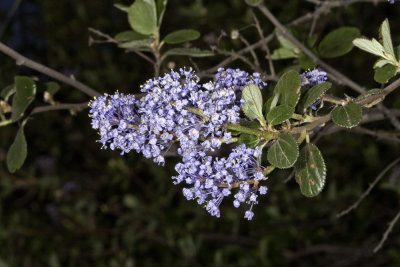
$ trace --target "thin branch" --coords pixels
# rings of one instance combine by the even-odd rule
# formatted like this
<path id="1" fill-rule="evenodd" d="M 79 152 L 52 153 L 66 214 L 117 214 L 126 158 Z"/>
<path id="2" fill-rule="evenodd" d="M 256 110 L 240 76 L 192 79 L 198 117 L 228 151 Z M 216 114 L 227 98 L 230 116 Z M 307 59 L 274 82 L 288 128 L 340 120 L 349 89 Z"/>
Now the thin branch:
<path id="1" fill-rule="evenodd" d="M 79 90 L 92 97 L 101 95 L 100 93 L 80 82 L 63 74 L 41 64 L 27 58 L 12 49 L 4 44 L 5 43 L 0 42 L 0 51 L 12 58 L 15 59 L 17 65 L 21 66 L 25 66 L 32 69 L 37 71 L 71 86 Z"/>
<path id="2" fill-rule="evenodd" d="M 102 41 L 95 40 L 91 38 L 89 40 L 89 46 L 93 43 L 105 42 L 110 43 L 114 43 L 118 45 L 120 44 L 120 42 L 113 38 L 111 36 L 100 31 L 89 27 L 88 30 L 93 33 L 105 39 L 106 40 Z M 155 61 L 143 53 L 137 50 L 133 49 L 127 49 L 124 51 L 129 52 L 133 52 L 144 59 L 150 63 L 154 65 L 155 63 Z"/>
<path id="3" fill-rule="evenodd" d="M 369 129 L 359 126 L 351 130 L 354 133 L 364 134 L 372 136 L 377 138 L 380 139 L 392 141 L 398 143 L 400 143 L 400 139 L 394 134 L 389 133 L 387 132 L 377 131 L 373 131 Z"/>
<path id="4" fill-rule="evenodd" d="M 276 76 L 276 75 L 272 59 L 271 58 L 271 53 L 267 43 L 265 42 L 263 42 L 262 46 L 266 54 L 271 75 L 272 76 Z M 254 13 L 253 11 L 252 14 L 252 15 L 255 22 L 255 26 L 257 30 L 261 40 L 265 39 L 264 36 L 263 31 L 260 24 L 258 19 Z"/>
<path id="5" fill-rule="evenodd" d="M 88 108 L 88 102 L 84 102 L 80 103 L 64 103 L 52 105 L 35 107 L 30 114 L 31 115 L 32 115 L 44 112 L 58 110 L 69 110 L 78 111 L 83 109 Z"/>
<path id="6" fill-rule="evenodd" d="M 357 208 L 358 206 L 363 200 L 371 191 L 376 185 L 383 177 L 385 173 L 398 163 L 400 160 L 400 158 L 398 158 L 395 160 L 386 167 L 376 178 L 370 185 L 368 188 L 360 197 L 355 203 L 346 209 L 336 215 L 337 218 L 339 218 L 347 214 L 351 211 Z"/>
<path id="7" fill-rule="evenodd" d="M 308 13 L 303 16 L 296 19 L 291 22 L 292 23 L 287 24 L 288 27 L 295 26 L 299 25 L 313 19 L 315 16 L 319 16 L 322 14 L 330 12 L 331 9 L 336 8 L 343 6 L 347 6 L 355 3 L 359 3 L 363 2 L 376 4 L 376 2 L 388 2 L 385 0 L 345 0 L 343 1 L 326 1 L 319 7 L 313 12 Z M 203 73 L 215 73 L 220 67 L 224 67 L 237 59 L 238 59 L 237 55 L 242 55 L 248 53 L 251 49 L 255 49 L 260 47 L 264 44 L 268 43 L 274 38 L 275 34 L 271 33 L 263 39 L 262 39 L 248 47 L 242 49 L 236 52 L 236 54 L 229 57 L 222 61 L 217 65 L 204 71 Z"/>
<path id="8" fill-rule="evenodd" d="M 387 229 L 384 233 L 382 238 L 379 243 L 374 249 L 373 252 L 375 253 L 379 251 L 387 239 L 389 235 L 393 229 L 394 226 L 400 218 L 400 210 L 389 224 L 389 225 Z"/>
<path id="9" fill-rule="evenodd" d="M 259 5 L 258 8 L 271 22 L 276 27 L 281 31 L 281 33 L 293 43 L 316 64 L 319 65 L 326 71 L 330 74 L 332 80 L 336 81 L 336 83 L 346 85 L 359 93 L 364 93 L 365 89 L 357 84 L 349 78 L 338 71 L 320 59 L 311 51 L 306 47 L 296 38 L 289 32 L 285 26 L 281 24 L 275 16 L 270 12 L 268 8 L 263 5 Z"/>

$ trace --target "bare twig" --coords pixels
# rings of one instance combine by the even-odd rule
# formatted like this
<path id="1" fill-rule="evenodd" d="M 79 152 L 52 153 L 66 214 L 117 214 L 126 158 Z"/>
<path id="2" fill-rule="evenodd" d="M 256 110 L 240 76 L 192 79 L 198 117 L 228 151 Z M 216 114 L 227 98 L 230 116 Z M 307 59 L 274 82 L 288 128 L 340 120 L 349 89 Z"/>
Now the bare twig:
<path id="1" fill-rule="evenodd" d="M 12 49 L 1 42 L 0 43 L 0 51 L 14 59 L 15 59 L 17 65 L 21 66 L 22 65 L 37 71 L 71 86 L 83 92 L 89 96 L 93 97 L 94 96 L 99 96 L 100 93 L 80 82 L 48 67 L 27 58 Z"/>
<path id="2" fill-rule="evenodd" d="M 88 102 L 83 102 L 81 103 L 64 103 L 52 105 L 35 107 L 30 114 L 31 115 L 32 115 L 44 112 L 58 110 L 75 110 L 73 111 L 81 110 L 87 108 L 88 108 Z"/>
<path id="3" fill-rule="evenodd" d="M 351 211 L 357 208 L 358 206 L 363 200 L 371 191 L 376 185 L 383 177 L 385 173 L 398 163 L 400 160 L 400 158 L 398 158 L 395 160 L 386 167 L 376 178 L 370 185 L 368 188 L 360 197 L 355 203 L 346 209 L 336 215 L 337 218 L 339 218 L 347 214 Z"/>
<path id="4" fill-rule="evenodd" d="M 380 250 L 387 239 L 389 235 L 393 229 L 394 226 L 400 218 L 400 210 L 393 219 L 389 224 L 389 225 L 387 229 L 384 233 L 382 238 L 379 243 L 374 249 L 373 252 L 375 253 L 379 251 Z"/>
<path id="5" fill-rule="evenodd" d="M 272 76 L 276 76 L 275 69 L 274 70 L 273 60 L 271 59 L 271 55 L 270 50 L 267 43 L 265 41 L 262 45 L 263 48 L 266 53 L 266 54 L 271 75 Z M 255 22 L 255 26 L 257 30 L 261 40 L 265 39 L 264 36 L 263 31 L 259 22 L 259 21 L 254 13 L 252 11 L 252 15 Z"/>
<path id="6" fill-rule="evenodd" d="M 270 12 L 268 8 L 261 4 L 258 8 L 271 22 L 276 27 L 281 31 L 281 33 L 293 43 L 305 54 L 315 63 L 321 66 L 324 70 L 328 72 L 328 76 L 337 83 L 346 85 L 359 93 L 364 93 L 365 89 L 353 81 L 349 78 L 338 71 L 320 59 L 311 51 L 306 47 L 286 29 L 286 27 L 282 25 L 274 15 Z"/>
<path id="7" fill-rule="evenodd" d="M 114 43 L 118 45 L 121 43 L 117 41 L 117 40 L 111 37 L 111 36 L 100 31 L 89 27 L 88 30 L 93 33 L 99 36 L 104 38 L 106 40 L 102 41 L 97 40 L 90 38 L 89 41 L 89 46 L 93 43 L 105 43 L 103 42 L 110 43 Z M 150 63 L 154 65 L 155 63 L 155 61 L 143 53 L 137 50 L 133 49 L 127 49 L 124 51 L 128 52 L 132 52 L 136 54 L 144 59 Z"/>

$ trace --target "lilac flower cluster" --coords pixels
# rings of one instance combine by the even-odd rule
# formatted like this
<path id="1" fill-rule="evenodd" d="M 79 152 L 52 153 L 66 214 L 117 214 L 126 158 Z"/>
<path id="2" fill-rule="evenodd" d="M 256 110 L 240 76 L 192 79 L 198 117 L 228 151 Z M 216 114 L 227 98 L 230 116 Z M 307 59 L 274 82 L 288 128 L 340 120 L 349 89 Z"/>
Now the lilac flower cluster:
<path id="1" fill-rule="evenodd" d="M 198 198 L 200 203 L 207 202 L 207 209 L 212 215 L 219 216 L 218 206 L 224 196 L 229 195 L 234 184 L 240 187 L 240 196 L 235 196 L 237 203 L 247 202 L 251 207 L 245 214 L 248 219 L 252 218 L 251 206 L 256 203 L 256 192 L 266 192 L 263 187 L 258 188 L 258 181 L 263 178 L 261 168 L 256 162 L 257 152 L 242 145 L 232 152 L 227 159 L 213 159 L 205 153 L 220 148 L 223 142 L 229 143 L 232 138 L 226 127 L 226 123 L 238 123 L 241 106 L 244 102 L 241 98 L 241 93 L 244 87 L 251 83 L 261 88 L 266 85 L 257 73 L 250 75 L 245 71 L 220 68 L 213 81 L 202 84 L 191 68 L 168 73 L 163 76 L 149 80 L 141 87 L 141 91 L 147 94 L 138 100 L 133 95 L 125 95 L 117 92 L 113 95 L 106 94 L 96 99 L 89 104 L 91 108 L 90 113 L 93 128 L 99 130 L 100 140 L 104 148 L 120 149 L 122 154 L 127 153 L 132 150 L 142 154 L 147 158 L 153 158 L 154 162 L 164 165 L 165 161 L 164 155 L 174 143 L 178 144 L 178 151 L 184 161 L 176 166 L 179 175 L 174 178 L 176 184 L 183 181 L 193 186 L 191 190 L 193 198 Z M 220 177 L 225 172 L 231 176 Z M 212 172 L 219 170 L 217 177 Z M 183 193 L 188 196 L 189 188 Z M 251 190 L 249 182 L 253 185 Z M 243 154 L 238 157 L 238 152 Z"/>
<path id="2" fill-rule="evenodd" d="M 327 80 L 327 73 L 324 71 L 320 71 L 319 69 L 315 69 L 310 71 L 304 72 L 301 75 L 300 73 L 301 81 L 301 86 L 306 86 L 310 87 L 323 83 Z"/>
<path id="3" fill-rule="evenodd" d="M 250 209 L 246 211 L 245 216 L 247 219 L 251 220 L 254 214 L 252 211 L 253 204 L 257 204 L 257 193 L 266 194 L 267 188 L 264 186 L 258 187 L 258 182 L 264 179 L 263 168 L 256 159 L 262 154 L 260 150 L 248 148 L 243 144 L 232 151 L 227 158 L 218 158 L 214 159 L 210 156 L 205 156 L 200 153 L 177 164 L 175 168 L 179 175 L 173 177 L 175 185 L 184 181 L 193 187 L 183 189 L 183 193 L 188 200 L 197 199 L 199 204 L 207 203 L 206 206 L 207 211 L 213 216 L 220 217 L 219 205 L 226 196 L 230 195 L 232 187 L 240 187 L 234 197 L 233 205 L 237 208 L 242 203 L 246 203 L 250 205 Z"/>

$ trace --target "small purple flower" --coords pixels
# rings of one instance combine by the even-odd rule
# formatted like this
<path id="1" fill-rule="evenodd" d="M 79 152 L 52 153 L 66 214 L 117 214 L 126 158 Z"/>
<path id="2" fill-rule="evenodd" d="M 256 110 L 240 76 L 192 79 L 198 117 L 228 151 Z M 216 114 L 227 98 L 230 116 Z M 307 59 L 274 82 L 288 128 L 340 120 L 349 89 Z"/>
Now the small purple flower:
<path id="1" fill-rule="evenodd" d="M 308 71 L 301 74 L 300 73 L 301 81 L 301 86 L 306 86 L 310 87 L 323 83 L 327 80 L 327 74 L 325 71 L 321 71 L 318 69 L 313 69 L 315 70 Z"/>

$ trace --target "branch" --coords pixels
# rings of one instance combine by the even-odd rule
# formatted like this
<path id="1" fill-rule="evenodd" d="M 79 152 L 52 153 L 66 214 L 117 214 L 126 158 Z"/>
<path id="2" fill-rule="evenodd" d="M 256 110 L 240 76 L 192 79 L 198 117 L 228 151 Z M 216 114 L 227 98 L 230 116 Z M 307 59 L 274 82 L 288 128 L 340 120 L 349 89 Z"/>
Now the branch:
<path id="1" fill-rule="evenodd" d="M 88 108 L 88 102 L 84 102 L 80 103 L 64 103 L 52 105 L 35 107 L 30 114 L 31 115 L 44 112 L 56 110 L 81 110 L 87 108 Z"/>
<path id="2" fill-rule="evenodd" d="M 105 38 L 105 41 L 94 40 L 93 38 L 89 38 L 89 45 L 90 47 L 92 43 L 99 43 L 103 42 L 110 43 L 114 43 L 118 45 L 121 43 L 114 38 L 111 37 L 111 36 L 100 31 L 89 27 L 88 30 L 93 33 L 101 37 Z M 127 49 L 124 51 L 129 52 L 133 52 L 135 53 L 150 63 L 154 65 L 155 63 L 155 61 L 143 53 L 137 50 L 133 49 Z"/>
<path id="3" fill-rule="evenodd" d="M 286 29 L 286 27 L 280 23 L 274 15 L 270 12 L 268 8 L 263 5 L 257 6 L 261 12 L 270 20 L 273 25 L 281 31 L 281 33 L 293 43 L 316 64 L 320 65 L 322 68 L 330 74 L 332 80 L 335 80 L 338 84 L 342 84 L 346 85 L 359 93 L 364 93 L 365 89 L 360 86 L 350 79 L 320 59 L 311 51 L 306 47 Z"/>
<path id="4" fill-rule="evenodd" d="M 12 58 L 15 59 L 17 65 L 21 66 L 21 65 L 37 71 L 62 82 L 71 86 L 81 91 L 91 97 L 98 96 L 100 95 L 100 93 L 80 82 L 63 74 L 41 64 L 27 58 L 12 49 L 4 44 L 5 43 L 0 42 L 0 51 Z"/>
<path id="5" fill-rule="evenodd" d="M 379 251 L 383 245 L 385 241 L 386 241 L 394 226 L 400 218 L 400 210 L 397 214 L 389 224 L 389 225 L 387 229 L 384 233 L 382 238 L 379 243 L 374 249 L 373 252 L 375 253 Z"/>
<path id="6" fill-rule="evenodd" d="M 400 161 L 400 158 L 398 158 L 395 160 L 386 167 L 376 178 L 370 185 L 368 188 L 355 203 L 345 210 L 344 210 L 336 215 L 337 218 L 339 218 L 347 214 L 351 211 L 357 208 L 358 206 L 362 201 L 371 191 L 376 185 L 383 177 L 385 173 Z"/>

